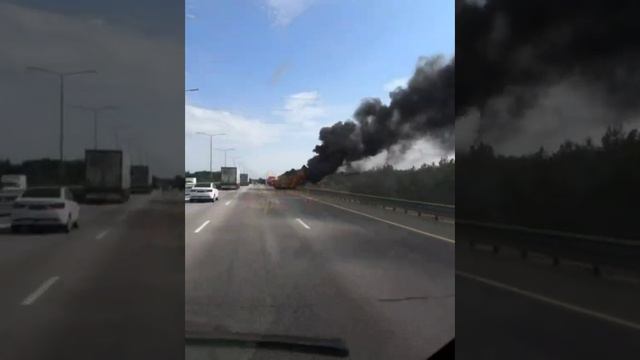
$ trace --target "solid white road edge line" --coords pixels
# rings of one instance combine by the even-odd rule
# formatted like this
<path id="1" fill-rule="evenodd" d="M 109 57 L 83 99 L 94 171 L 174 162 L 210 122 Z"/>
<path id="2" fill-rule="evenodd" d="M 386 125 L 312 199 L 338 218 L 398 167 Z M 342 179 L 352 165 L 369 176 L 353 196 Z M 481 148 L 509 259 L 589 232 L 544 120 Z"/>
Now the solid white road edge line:
<path id="1" fill-rule="evenodd" d="M 383 222 L 392 225 L 411 231 L 430 237 L 450 243 L 455 244 L 455 240 L 451 239 L 424 231 L 420 230 L 401 224 L 387 220 L 371 215 L 358 211 L 344 207 L 324 201 L 302 195 L 301 196 L 310 200 L 318 202 L 337 208 L 363 216 Z"/>
<path id="2" fill-rule="evenodd" d="M 201 231 L 210 221 L 211 220 L 206 220 L 203 224 L 194 231 L 194 233 L 197 233 Z"/>
<path id="3" fill-rule="evenodd" d="M 296 218 L 297 222 L 298 222 L 304 227 L 307 229 L 310 229 L 310 227 L 299 218 Z"/>
<path id="4" fill-rule="evenodd" d="M 457 275 L 479 282 L 527 297 L 550 304 L 569 310 L 593 317 L 606 321 L 631 328 L 636 330 L 640 330 L 640 324 L 598 312 L 582 307 L 561 301 L 518 288 L 492 280 L 461 271 L 456 271 Z"/>
<path id="5" fill-rule="evenodd" d="M 24 299 L 21 303 L 21 305 L 25 306 L 30 305 L 33 303 L 51 287 L 59 278 L 58 276 L 55 276 L 50 278 L 40 285 L 37 289 Z"/>

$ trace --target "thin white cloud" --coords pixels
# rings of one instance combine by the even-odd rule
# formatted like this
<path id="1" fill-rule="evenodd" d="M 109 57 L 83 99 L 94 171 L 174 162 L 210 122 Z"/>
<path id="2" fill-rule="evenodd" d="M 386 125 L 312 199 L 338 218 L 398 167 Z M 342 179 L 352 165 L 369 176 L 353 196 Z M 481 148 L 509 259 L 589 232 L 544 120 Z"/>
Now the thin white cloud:
<path id="1" fill-rule="evenodd" d="M 385 84 L 384 85 L 384 90 L 388 92 L 391 92 L 395 90 L 399 87 L 404 88 L 406 87 L 410 78 L 408 77 L 399 77 L 401 78 L 396 78 L 391 80 Z"/>
<path id="2" fill-rule="evenodd" d="M 191 171 L 209 169 L 209 160 L 208 141 L 203 135 L 194 135 L 198 132 L 223 133 L 228 135 L 214 138 L 214 147 L 232 147 L 236 149 L 233 156 L 240 156 L 242 165 L 252 176 L 266 176 L 266 174 L 279 174 L 292 168 L 298 168 L 306 163 L 308 159 L 314 155 L 312 150 L 319 143 L 318 136 L 320 128 L 334 123 L 337 119 L 344 120 L 353 109 L 353 104 L 335 105 L 331 106 L 323 104 L 317 91 L 306 91 L 293 94 L 285 98 L 281 107 L 272 114 L 272 118 L 254 118 L 224 110 L 212 109 L 187 104 L 185 111 L 185 169 Z M 214 152 L 213 165 L 216 169 L 224 164 L 222 153 Z"/>
<path id="3" fill-rule="evenodd" d="M 285 99 L 285 103 L 282 109 L 275 111 L 275 114 L 281 116 L 287 123 L 300 125 L 306 127 L 317 127 L 317 121 L 327 115 L 327 110 L 322 103 L 319 95 L 317 91 L 307 91 L 305 92 L 301 92 L 290 95 Z"/>
<path id="4" fill-rule="evenodd" d="M 190 135 L 198 132 L 217 133 L 225 133 L 224 142 L 233 144 L 240 147 L 257 147 L 278 141 L 281 130 L 277 124 L 270 124 L 260 120 L 248 118 L 243 116 L 226 111 L 209 109 L 191 105 L 187 105 L 185 109 L 185 134 Z"/>
<path id="5" fill-rule="evenodd" d="M 316 0 L 265 0 L 266 4 L 272 24 L 276 26 L 285 27 L 289 25 L 294 19 L 306 11 Z"/>
<path id="6" fill-rule="evenodd" d="M 214 147 L 231 147 L 236 150 L 229 155 L 228 161 L 230 165 L 232 156 L 240 157 L 238 164 L 253 177 L 258 176 L 264 177 L 268 173 L 278 174 L 295 167 L 303 165 L 312 154 L 311 151 L 316 142 L 318 129 L 303 130 L 297 125 L 284 122 L 277 123 L 269 122 L 263 119 L 252 118 L 222 110 L 209 109 L 188 104 L 185 109 L 185 160 L 186 170 L 192 171 L 208 169 L 209 163 L 208 139 L 196 132 L 223 133 L 227 135 L 214 138 Z M 224 165 L 223 158 L 220 152 L 213 152 L 213 165 L 216 169 Z"/>

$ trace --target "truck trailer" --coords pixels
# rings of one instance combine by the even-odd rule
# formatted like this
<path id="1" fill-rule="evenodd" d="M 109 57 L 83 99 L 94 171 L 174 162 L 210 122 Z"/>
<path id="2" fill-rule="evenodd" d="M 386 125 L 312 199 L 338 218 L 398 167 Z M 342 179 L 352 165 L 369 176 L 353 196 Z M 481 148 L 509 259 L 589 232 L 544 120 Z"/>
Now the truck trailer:
<path id="1" fill-rule="evenodd" d="M 220 189 L 226 190 L 231 189 L 239 189 L 238 180 L 237 167 L 221 167 L 221 176 Z"/>
<path id="2" fill-rule="evenodd" d="M 152 180 L 151 173 L 148 166 L 144 165 L 132 165 L 130 169 L 131 186 L 130 193 L 136 193 L 147 194 L 151 192 L 152 188 Z"/>
<path id="3" fill-rule="evenodd" d="M 244 173 L 241 173 L 240 176 L 240 186 L 248 186 L 249 184 L 249 179 L 248 174 Z"/>
<path id="4" fill-rule="evenodd" d="M 127 154 L 120 150 L 85 150 L 85 200 L 92 202 L 125 202 L 129 199 L 131 182 L 129 160 Z"/>

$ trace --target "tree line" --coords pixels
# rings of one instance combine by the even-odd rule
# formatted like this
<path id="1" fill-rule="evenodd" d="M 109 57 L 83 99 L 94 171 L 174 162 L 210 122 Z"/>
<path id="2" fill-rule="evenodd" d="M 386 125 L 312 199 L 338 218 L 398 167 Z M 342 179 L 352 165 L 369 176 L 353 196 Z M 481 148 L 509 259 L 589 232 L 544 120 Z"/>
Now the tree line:
<path id="1" fill-rule="evenodd" d="M 420 201 L 454 204 L 455 200 L 455 159 L 441 159 L 438 163 L 424 164 L 422 166 L 404 170 L 396 169 L 389 165 L 362 172 L 339 172 L 328 176 L 318 183 L 319 187 L 335 190 Z"/>
<path id="2" fill-rule="evenodd" d="M 51 185 L 59 183 L 60 176 L 60 161 L 46 158 L 45 159 L 27 160 L 20 163 L 13 163 L 8 160 L 0 160 L 0 175 L 5 174 L 22 174 L 27 176 L 27 181 L 29 186 L 38 186 Z M 85 175 L 85 165 L 84 160 L 69 160 L 63 162 L 62 183 L 68 185 L 80 185 L 84 183 Z"/>
<path id="3" fill-rule="evenodd" d="M 9 174 L 19 174 L 26 175 L 27 179 L 27 183 L 29 187 L 38 186 L 44 186 L 62 184 L 69 186 L 80 187 L 84 185 L 86 176 L 84 160 L 67 160 L 63 162 L 62 171 L 62 176 L 60 170 L 60 161 L 52 159 L 47 158 L 41 159 L 27 160 L 20 163 L 14 163 L 9 160 L 0 160 L 0 175 Z M 169 179 L 165 179 L 153 176 L 152 182 L 153 187 L 157 187 L 159 183 L 168 184 L 175 188 L 184 187 L 184 178 L 179 176 Z"/>
<path id="4" fill-rule="evenodd" d="M 195 177 L 197 180 L 197 182 L 210 182 L 219 183 L 221 180 L 221 172 L 219 171 L 210 172 L 208 171 L 204 171 L 188 172 L 189 171 L 185 172 L 185 177 Z"/>
<path id="5" fill-rule="evenodd" d="M 467 154 L 457 154 L 458 176 L 456 186 L 456 218 L 494 222 L 564 231 L 630 238 L 640 238 L 640 231 L 636 225 L 640 195 L 640 134 L 637 129 L 626 132 L 619 127 L 609 127 L 597 146 L 590 138 L 581 143 L 567 141 L 555 152 L 549 153 L 543 148 L 532 154 L 521 156 L 507 156 L 495 154 L 491 146 L 482 143 L 472 146 Z"/>

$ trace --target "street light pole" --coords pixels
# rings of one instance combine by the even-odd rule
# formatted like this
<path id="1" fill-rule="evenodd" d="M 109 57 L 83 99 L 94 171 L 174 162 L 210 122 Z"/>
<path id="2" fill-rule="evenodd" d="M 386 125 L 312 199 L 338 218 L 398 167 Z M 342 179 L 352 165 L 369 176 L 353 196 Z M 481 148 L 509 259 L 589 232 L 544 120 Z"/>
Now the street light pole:
<path id="1" fill-rule="evenodd" d="M 97 111 L 92 111 L 93 115 L 94 125 L 94 150 L 97 150 L 98 146 L 98 132 L 97 127 L 98 129 L 97 118 Z"/>
<path id="2" fill-rule="evenodd" d="M 216 150 L 225 152 L 224 153 L 225 159 L 224 164 L 225 162 L 225 167 L 227 167 L 227 152 L 229 151 L 233 151 L 236 149 L 232 148 L 228 148 L 222 149 L 218 148 Z"/>
<path id="3" fill-rule="evenodd" d="M 212 145 L 212 140 L 214 136 L 220 136 L 225 135 L 224 133 L 210 134 L 211 133 L 201 132 L 197 132 L 197 134 L 202 135 L 208 136 L 210 141 L 210 177 L 212 182 L 213 180 L 212 161 L 213 148 Z"/>
<path id="4" fill-rule="evenodd" d="M 62 166 L 64 158 L 64 150 L 63 146 L 64 142 L 64 75 L 59 73 L 60 83 L 60 102 L 59 106 L 60 114 L 60 126 L 59 147 L 60 169 L 62 173 Z M 62 176 L 62 174 L 59 175 Z"/>
<path id="5" fill-rule="evenodd" d="M 60 72 L 38 67 L 30 66 L 25 70 L 35 72 L 40 72 L 58 76 L 59 80 L 59 106 L 60 124 L 59 147 L 59 157 L 60 161 L 59 168 L 59 181 L 62 183 L 64 154 L 64 83 L 65 77 L 84 74 L 95 74 L 98 72 L 92 69 L 88 70 L 69 72 Z"/>
<path id="6" fill-rule="evenodd" d="M 98 113 L 102 111 L 114 110 L 118 108 L 117 107 L 109 105 L 105 106 L 95 107 L 83 106 L 72 106 L 75 108 L 92 112 L 93 116 L 94 128 L 94 149 L 98 149 Z"/>

